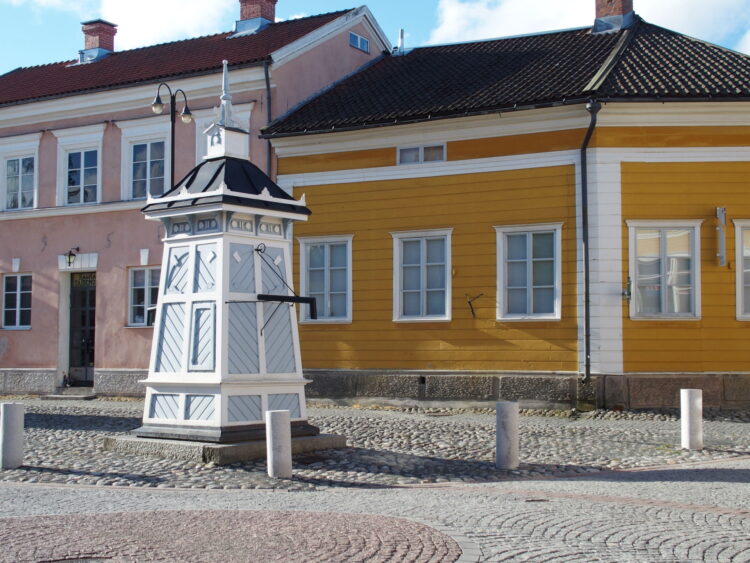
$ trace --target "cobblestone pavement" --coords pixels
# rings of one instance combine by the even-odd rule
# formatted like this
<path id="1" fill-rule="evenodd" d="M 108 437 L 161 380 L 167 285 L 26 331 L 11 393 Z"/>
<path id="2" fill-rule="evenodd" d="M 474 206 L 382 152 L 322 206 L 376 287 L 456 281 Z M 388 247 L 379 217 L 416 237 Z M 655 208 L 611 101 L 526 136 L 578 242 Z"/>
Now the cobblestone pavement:
<path id="1" fill-rule="evenodd" d="M 236 562 L 292 562 L 404 561 L 446 563 L 456 561 L 462 552 L 455 541 L 431 527 L 408 520 L 372 515 L 326 514 L 308 512 L 195 510 L 43 516 L 0 519 L 3 550 L 0 560 L 9 562 L 91 560 L 113 561 Z"/>
<path id="2" fill-rule="evenodd" d="M 750 424 L 725 420 L 708 421 L 705 426 L 707 451 L 687 454 L 675 448 L 679 436 L 679 423 L 664 416 L 633 419 L 521 417 L 522 471 L 498 472 L 491 466 L 494 418 L 482 414 L 439 412 L 429 414 L 349 409 L 310 409 L 311 421 L 325 431 L 345 434 L 353 447 L 295 458 L 294 479 L 282 482 L 265 477 L 263 463 L 222 467 L 101 452 L 101 436 L 124 432 L 138 425 L 142 403 L 45 403 L 27 400 L 27 451 L 24 468 L 0 473 L 0 561 L 121 560 L 201 561 L 213 554 L 204 547 L 218 542 L 216 559 L 268 561 L 278 543 L 281 554 L 311 554 L 283 561 L 334 560 L 324 554 L 347 554 L 350 548 L 373 557 L 354 557 L 349 560 L 453 560 L 460 545 L 463 561 L 750 561 Z M 242 542 L 247 535 L 268 552 L 259 556 L 248 551 Z M 263 542 L 264 534 L 279 530 L 280 542 Z M 153 552 L 126 551 L 153 544 Z M 402 520 L 363 520 L 364 515 Z M 325 535 L 330 527 L 336 539 Z M 203 527 L 214 531 L 205 537 Z M 276 525 L 263 520 L 277 518 Z"/>
<path id="3" fill-rule="evenodd" d="M 306 546 L 326 560 L 324 549 L 339 553 L 353 545 L 364 545 L 376 534 L 375 545 L 388 542 L 384 531 L 394 532 L 391 538 L 414 538 L 416 522 L 435 528 L 420 545 L 435 550 L 451 548 L 444 535 L 455 538 L 463 552 L 461 561 L 682 562 L 750 562 L 750 457 L 653 469 L 621 471 L 576 477 L 510 481 L 488 484 L 451 483 L 372 489 L 342 487 L 304 491 L 159 490 L 155 489 L 13 483 L 0 484 L 0 561 L 107 560 L 103 554 L 119 554 L 115 561 L 149 560 L 145 551 L 142 558 L 115 550 L 126 540 L 140 547 L 146 542 L 155 545 L 154 558 L 172 561 L 201 561 L 215 553 L 230 560 L 263 561 L 240 549 L 244 523 L 250 523 L 248 535 L 260 544 L 269 532 L 275 536 L 262 548 L 270 558 L 276 545 L 287 561 L 309 561 L 299 552 L 285 552 L 291 546 Z M 268 512 L 279 521 L 254 537 L 252 522 L 263 523 L 257 516 Z M 380 551 L 381 560 L 411 561 L 404 546 L 400 552 Z M 360 516 L 371 514 L 385 518 L 375 522 L 377 532 Z M 214 531 L 206 543 L 202 543 L 204 525 Z M 336 538 L 332 543 L 326 536 L 329 526 Z M 374 561 L 360 554 L 349 560 Z M 304 527 L 312 521 L 317 523 L 317 531 Z M 35 557 L 49 552 L 57 559 Z M 122 528 L 132 525 L 130 535 Z M 36 551 L 28 551 L 32 541 Z"/>
<path id="4" fill-rule="evenodd" d="M 482 482 L 556 475 L 595 473 L 617 469 L 731 458 L 750 453 L 750 425 L 741 422 L 709 421 L 705 424 L 706 448 L 703 452 L 686 452 L 679 450 L 679 423 L 664 416 L 639 420 L 577 419 L 532 416 L 521 417 L 521 468 L 517 471 L 497 471 L 494 466 L 494 417 L 487 414 L 455 413 L 445 410 L 428 414 L 343 408 L 310 408 L 310 421 L 324 432 L 346 435 L 350 448 L 295 457 L 293 481 L 276 481 L 265 476 L 265 460 L 223 466 L 102 451 L 103 436 L 122 434 L 140 425 L 142 402 L 102 401 L 61 402 L 30 400 L 26 402 L 27 450 L 22 469 L 0 472 L 0 481 L 52 482 L 123 486 L 207 488 L 278 488 L 303 490 L 334 486 L 359 487 L 458 481 Z"/>

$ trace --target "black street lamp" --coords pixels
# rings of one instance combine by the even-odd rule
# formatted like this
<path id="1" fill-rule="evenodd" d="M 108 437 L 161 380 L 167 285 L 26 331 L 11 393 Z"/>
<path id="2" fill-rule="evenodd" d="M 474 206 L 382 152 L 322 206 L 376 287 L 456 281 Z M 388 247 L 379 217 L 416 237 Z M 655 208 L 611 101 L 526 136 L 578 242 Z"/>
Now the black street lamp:
<path id="1" fill-rule="evenodd" d="M 157 94 L 152 104 L 152 109 L 154 113 L 159 114 L 163 113 L 164 108 L 164 104 L 161 99 L 160 94 L 162 86 L 168 90 L 170 98 L 170 121 L 171 125 L 170 164 L 170 179 L 171 187 L 175 186 L 175 134 L 176 112 L 176 95 L 181 93 L 184 101 L 184 105 L 183 109 L 180 113 L 180 117 L 183 123 L 191 123 L 193 116 L 189 109 L 186 94 L 182 89 L 178 89 L 173 93 L 171 89 L 167 83 L 161 83 L 157 90 Z"/>

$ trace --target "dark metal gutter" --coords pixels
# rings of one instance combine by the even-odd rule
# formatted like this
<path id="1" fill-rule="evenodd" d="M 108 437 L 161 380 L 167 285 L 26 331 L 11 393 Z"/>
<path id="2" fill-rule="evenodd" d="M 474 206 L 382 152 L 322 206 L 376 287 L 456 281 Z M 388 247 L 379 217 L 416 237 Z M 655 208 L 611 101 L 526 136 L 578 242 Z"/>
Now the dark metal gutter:
<path id="1" fill-rule="evenodd" d="M 583 327 L 584 337 L 583 341 L 584 355 L 584 369 L 581 379 L 582 383 L 587 383 L 591 376 L 591 327 L 590 284 L 590 255 L 589 232 L 588 183 L 587 150 L 597 123 L 597 115 L 601 108 L 601 103 L 594 98 L 585 106 L 590 115 L 590 122 L 580 150 L 581 168 L 581 213 L 583 260 L 583 318 Z"/>

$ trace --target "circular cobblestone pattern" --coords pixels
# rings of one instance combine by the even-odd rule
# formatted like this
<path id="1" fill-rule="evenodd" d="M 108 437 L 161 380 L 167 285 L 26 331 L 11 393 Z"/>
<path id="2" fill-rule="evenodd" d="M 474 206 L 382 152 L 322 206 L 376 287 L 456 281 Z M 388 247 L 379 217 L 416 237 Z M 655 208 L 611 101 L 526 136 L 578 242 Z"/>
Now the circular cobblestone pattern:
<path id="1" fill-rule="evenodd" d="M 406 519 L 369 515 L 295 512 L 246 511 L 160 511 L 143 513 L 121 513 L 11 518 L 0 519 L 0 561 L 15 562 L 113 562 L 177 561 L 272 562 L 276 561 L 335 562 L 365 561 L 372 562 L 454 562 L 461 556 L 461 549 L 454 540 L 430 527 Z"/>

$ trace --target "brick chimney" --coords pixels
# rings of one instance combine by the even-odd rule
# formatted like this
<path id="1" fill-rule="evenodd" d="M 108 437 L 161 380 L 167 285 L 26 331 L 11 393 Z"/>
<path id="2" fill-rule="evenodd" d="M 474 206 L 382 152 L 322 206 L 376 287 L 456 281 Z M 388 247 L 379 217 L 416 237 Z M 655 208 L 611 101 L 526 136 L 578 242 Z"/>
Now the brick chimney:
<path id="1" fill-rule="evenodd" d="M 595 0 L 596 13 L 596 17 L 592 31 L 592 33 L 597 33 L 616 32 L 631 27 L 635 21 L 635 17 L 633 9 L 633 0 Z"/>
<path id="2" fill-rule="evenodd" d="M 275 21 L 275 6 L 278 0 L 240 0 L 240 20 L 250 20 L 258 18 L 262 18 L 272 23 Z"/>
<path id="3" fill-rule="evenodd" d="M 117 32 L 117 26 L 104 20 L 99 19 L 81 23 L 85 41 L 84 50 L 95 49 L 102 49 L 110 52 L 114 52 L 114 37 Z"/>
<path id="4" fill-rule="evenodd" d="M 596 18 L 603 18 L 613 16 L 624 16 L 633 11 L 633 0 L 596 0 Z"/>

